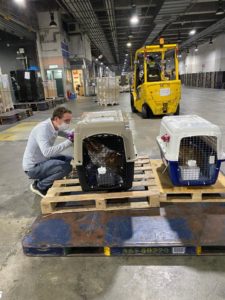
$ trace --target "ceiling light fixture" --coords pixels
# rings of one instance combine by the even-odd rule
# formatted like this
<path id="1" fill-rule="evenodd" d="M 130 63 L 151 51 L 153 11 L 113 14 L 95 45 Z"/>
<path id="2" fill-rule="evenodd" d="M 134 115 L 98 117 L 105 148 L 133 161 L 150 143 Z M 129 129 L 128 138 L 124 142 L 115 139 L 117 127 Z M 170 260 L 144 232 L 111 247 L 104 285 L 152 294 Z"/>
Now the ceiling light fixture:
<path id="1" fill-rule="evenodd" d="M 218 3 L 218 7 L 216 13 L 216 15 L 223 15 L 225 13 L 223 8 L 223 4 L 222 0 L 219 0 Z"/>
<path id="2" fill-rule="evenodd" d="M 127 48 L 128 46 L 130 48 L 132 45 L 131 41 L 130 43 L 129 41 L 127 44 Z"/>
<path id="3" fill-rule="evenodd" d="M 212 45 L 213 43 L 213 39 L 214 38 L 210 37 L 209 44 Z"/>
<path id="4" fill-rule="evenodd" d="M 50 20 L 49 26 L 52 28 L 56 28 L 57 26 L 57 24 L 54 19 L 54 13 L 52 12 L 50 12 L 50 16 L 51 22 Z"/>
<path id="5" fill-rule="evenodd" d="M 140 22 L 139 21 L 138 15 L 133 15 L 130 20 L 130 22 L 132 25 L 136 25 Z"/>
<path id="6" fill-rule="evenodd" d="M 196 29 L 192 29 L 189 33 L 189 35 L 195 35 L 196 33 Z"/>
<path id="7" fill-rule="evenodd" d="M 196 45 L 195 48 L 195 52 L 198 52 L 198 45 Z"/>
<path id="8" fill-rule="evenodd" d="M 19 5 L 24 6 L 25 4 L 25 0 L 14 0 L 15 3 Z"/>
<path id="9" fill-rule="evenodd" d="M 136 5 L 134 4 L 132 4 L 132 11 L 131 15 L 130 22 L 132 25 L 137 25 L 139 23 L 139 19 L 136 9 Z"/>
<path id="10" fill-rule="evenodd" d="M 102 59 L 103 57 L 103 55 L 101 53 L 98 57 L 98 59 Z"/>

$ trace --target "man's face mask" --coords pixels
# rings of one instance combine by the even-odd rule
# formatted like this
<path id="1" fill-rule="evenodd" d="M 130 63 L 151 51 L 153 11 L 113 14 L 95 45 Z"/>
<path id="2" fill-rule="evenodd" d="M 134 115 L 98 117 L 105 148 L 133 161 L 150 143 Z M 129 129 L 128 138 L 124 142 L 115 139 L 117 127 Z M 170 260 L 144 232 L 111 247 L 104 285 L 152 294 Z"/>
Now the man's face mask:
<path id="1" fill-rule="evenodd" d="M 62 131 L 68 130 L 70 125 L 64 122 L 58 126 L 58 128 L 61 132 Z"/>
<path id="2" fill-rule="evenodd" d="M 72 116 L 73 115 L 69 114 L 66 113 L 62 119 L 61 122 L 61 124 L 59 124 L 58 129 L 58 130 L 63 131 L 68 130 L 70 126 L 71 118 L 72 120 Z"/>

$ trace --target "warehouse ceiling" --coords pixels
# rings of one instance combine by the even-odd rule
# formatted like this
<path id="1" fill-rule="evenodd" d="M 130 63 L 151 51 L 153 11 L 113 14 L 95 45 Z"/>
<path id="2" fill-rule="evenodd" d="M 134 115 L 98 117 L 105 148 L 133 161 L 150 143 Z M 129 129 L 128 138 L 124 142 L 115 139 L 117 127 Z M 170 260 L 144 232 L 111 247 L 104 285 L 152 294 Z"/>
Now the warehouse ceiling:
<path id="1" fill-rule="evenodd" d="M 104 43 L 106 50 L 105 52 L 103 47 L 99 46 L 99 40 L 96 34 L 92 36 L 92 44 L 93 52 L 96 57 L 102 53 L 107 55 L 106 60 L 111 64 L 115 63 L 120 65 L 124 62 L 125 54 L 130 51 L 126 45 L 129 40 L 132 44 L 132 52 L 134 53 L 136 49 L 146 44 L 157 43 L 160 36 L 164 36 L 166 43 L 178 43 L 187 47 L 187 41 L 191 38 L 191 43 L 200 43 L 217 35 L 224 30 L 224 25 L 218 26 L 216 31 L 207 33 L 197 41 L 188 34 L 192 29 L 196 29 L 196 37 L 201 32 L 213 25 L 225 17 L 225 15 L 215 15 L 219 4 L 219 0 L 213 0 L 209 1 L 205 0 L 141 0 L 134 1 L 126 0 L 90 0 L 86 1 L 74 0 L 61 0 L 57 2 L 70 12 L 84 27 L 89 32 L 93 26 L 97 29 L 102 29 L 104 36 Z M 78 13 L 74 10 L 72 6 L 78 7 L 83 15 L 90 13 L 98 18 L 94 20 L 86 18 L 78 18 Z M 130 25 L 130 18 L 135 8 L 140 22 L 136 25 Z M 224 8 L 225 1 L 221 1 Z"/>
<path id="2" fill-rule="evenodd" d="M 78 22 L 82 25 L 83 30 L 88 34 L 91 40 L 93 56 L 97 57 L 102 53 L 104 56 L 103 60 L 109 64 L 122 66 L 126 53 L 132 52 L 133 55 L 135 50 L 146 44 L 157 43 L 160 36 L 164 37 L 167 43 L 179 43 L 180 47 L 185 49 L 195 44 L 198 44 L 213 38 L 224 30 L 225 26 L 225 14 L 215 15 L 220 1 L 225 9 L 225 1 L 211 0 L 138 0 L 134 1 L 128 0 L 54 0 L 50 1 L 42 0 L 26 0 L 29 5 L 29 9 L 38 11 L 62 9 L 64 14 L 64 19 L 69 22 L 73 21 Z M 131 25 L 130 19 L 135 10 L 140 22 L 136 25 Z M 189 32 L 195 28 L 197 34 L 190 36 Z M 127 48 L 128 41 L 132 44 L 132 48 Z M 4 2 L 10 3 L 8 1 L 0 0 L 0 5 Z"/>

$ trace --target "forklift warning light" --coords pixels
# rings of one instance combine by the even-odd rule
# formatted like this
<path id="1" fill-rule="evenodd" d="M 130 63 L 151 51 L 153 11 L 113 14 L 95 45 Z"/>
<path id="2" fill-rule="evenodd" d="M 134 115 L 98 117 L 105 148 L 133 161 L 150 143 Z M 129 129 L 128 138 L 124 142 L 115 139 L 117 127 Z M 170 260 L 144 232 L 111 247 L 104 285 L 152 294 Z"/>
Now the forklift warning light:
<path id="1" fill-rule="evenodd" d="M 159 41 L 160 45 L 164 45 L 164 38 L 161 37 Z"/>

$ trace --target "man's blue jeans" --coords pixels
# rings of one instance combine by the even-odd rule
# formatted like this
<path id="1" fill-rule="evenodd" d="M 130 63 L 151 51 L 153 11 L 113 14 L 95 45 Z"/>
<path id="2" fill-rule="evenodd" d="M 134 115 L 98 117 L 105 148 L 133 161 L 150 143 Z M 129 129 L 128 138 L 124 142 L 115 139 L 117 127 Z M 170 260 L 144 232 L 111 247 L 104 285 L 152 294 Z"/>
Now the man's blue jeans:
<path id="1" fill-rule="evenodd" d="M 42 190 L 43 191 L 47 190 L 52 186 L 54 181 L 57 180 L 61 179 L 69 174 L 72 170 L 71 161 L 73 158 L 69 156 L 66 156 L 62 155 L 60 156 L 52 157 L 52 158 L 46 161 L 42 162 L 38 164 L 32 169 L 27 172 L 27 175 L 32 179 L 38 180 L 37 185 L 38 189 Z"/>

